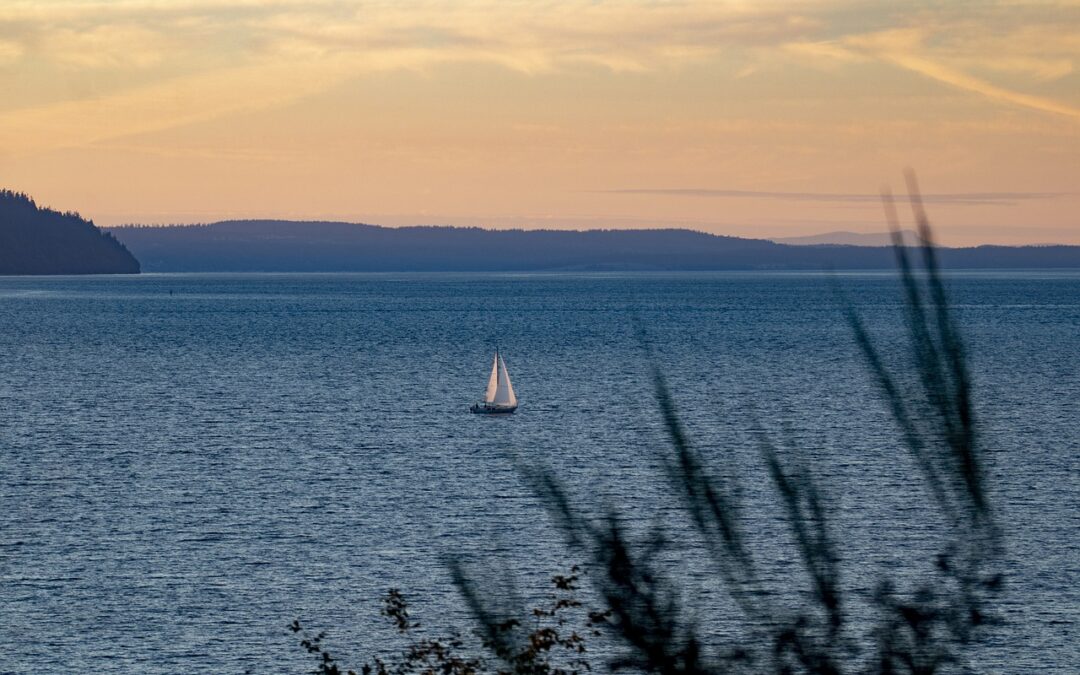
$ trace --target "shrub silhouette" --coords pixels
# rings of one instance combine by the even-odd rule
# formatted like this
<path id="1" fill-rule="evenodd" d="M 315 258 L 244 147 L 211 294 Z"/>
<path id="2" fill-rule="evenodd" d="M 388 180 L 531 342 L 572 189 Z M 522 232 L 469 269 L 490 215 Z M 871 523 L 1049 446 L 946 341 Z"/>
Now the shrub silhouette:
<path id="1" fill-rule="evenodd" d="M 552 579 L 556 590 L 550 605 L 533 610 L 534 621 L 507 619 L 503 604 L 452 560 L 453 576 L 479 627 L 482 656 L 474 656 L 460 638 L 418 638 L 401 593 L 390 591 L 384 613 L 411 642 L 397 660 L 364 665 L 364 675 L 470 674 L 572 675 L 605 667 L 677 675 L 747 672 L 828 674 L 850 672 L 929 674 L 964 668 L 966 653 L 995 620 L 991 606 L 1003 583 L 995 568 L 1000 558 L 1001 537 L 986 495 L 983 465 L 963 340 L 949 310 L 928 221 L 913 173 L 907 172 L 908 189 L 922 244 L 916 261 L 900 240 L 898 218 L 890 194 L 883 195 L 907 308 L 908 347 L 915 366 L 914 373 L 891 366 L 856 312 L 849 307 L 846 317 L 859 348 L 946 527 L 944 543 L 911 588 L 892 578 L 882 578 L 874 595 L 875 620 L 855 622 L 841 578 L 840 545 L 830 526 L 824 497 L 807 468 L 783 459 L 771 439 L 759 433 L 760 448 L 810 589 L 798 607 L 778 607 L 767 599 L 777 594 L 760 574 L 754 551 L 742 529 L 737 501 L 725 485 L 713 479 L 700 453 L 691 445 L 662 374 L 654 371 L 655 389 L 671 449 L 665 465 L 666 476 L 753 639 L 743 643 L 711 644 L 688 611 L 680 606 L 681 582 L 662 562 L 668 539 L 661 532 L 635 541 L 614 512 L 598 520 L 575 506 L 553 471 L 527 471 L 527 476 L 574 551 L 588 560 L 586 578 L 600 602 L 600 611 L 585 611 L 577 595 L 580 571 Z M 304 635 L 302 644 L 320 659 L 319 673 L 342 673 L 320 643 L 294 622 L 293 630 Z M 589 640 L 601 641 L 615 657 L 590 651 Z"/>

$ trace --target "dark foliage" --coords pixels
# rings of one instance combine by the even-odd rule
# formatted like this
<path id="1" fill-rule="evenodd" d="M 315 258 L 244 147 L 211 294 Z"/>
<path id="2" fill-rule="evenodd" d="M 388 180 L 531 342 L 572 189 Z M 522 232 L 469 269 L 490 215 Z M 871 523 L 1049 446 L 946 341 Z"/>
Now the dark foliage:
<path id="1" fill-rule="evenodd" d="M 139 273 L 139 263 L 123 244 L 110 233 L 104 232 L 75 212 L 62 212 L 40 207 L 28 195 L 0 189 L 0 274 L 66 274 Z"/>
<path id="2" fill-rule="evenodd" d="M 540 469 L 527 474 L 572 548 L 588 561 L 586 577 L 604 611 L 587 613 L 586 628 L 568 630 L 560 618 L 551 631 L 522 632 L 522 620 L 507 616 L 498 599 L 452 564 L 458 587 L 477 621 L 488 660 L 467 661 L 478 672 L 568 675 L 605 667 L 677 675 L 743 672 L 836 674 L 845 672 L 930 674 L 965 669 L 969 650 L 995 621 L 991 606 L 1003 583 L 999 571 L 1001 539 L 988 498 L 964 345 L 950 310 L 930 229 L 912 173 L 907 175 L 914 215 L 923 241 L 917 270 L 908 248 L 894 246 L 907 308 L 909 369 L 881 351 L 853 308 L 846 314 L 856 342 L 946 527 L 939 551 L 909 583 L 882 577 L 873 599 L 873 618 L 853 619 L 851 592 L 844 588 L 839 540 L 831 530 L 826 499 L 808 468 L 786 458 L 767 435 L 759 433 L 760 448 L 808 586 L 795 607 L 774 602 L 786 588 L 771 588 L 759 573 L 752 544 L 745 536 L 734 491 L 713 475 L 687 435 L 663 377 L 655 372 L 655 389 L 671 447 L 665 462 L 668 481 L 739 613 L 746 636 L 726 644 L 704 631 L 681 601 L 690 592 L 665 556 L 671 544 L 663 531 L 637 537 L 628 532 L 617 512 L 596 519 L 574 504 L 554 473 Z M 400 597 L 391 591 L 389 615 L 403 632 L 413 629 Z M 586 637 L 602 640 L 616 656 L 599 661 L 587 659 Z M 434 673 L 425 660 L 406 656 L 392 673 Z M 570 595 L 537 616 L 556 620 L 564 609 L 581 607 Z M 898 232 L 898 220 L 890 196 L 883 197 L 891 228 Z M 575 591 L 576 574 L 555 583 L 564 592 Z M 555 666 L 555 654 L 570 658 Z"/>
<path id="3" fill-rule="evenodd" d="M 990 622 L 989 603 L 1001 587 L 1001 575 L 993 571 L 1001 540 L 987 499 L 963 341 L 950 313 L 929 226 L 912 173 L 908 174 L 909 190 L 919 233 L 926 244 L 920 248 L 922 271 L 915 270 L 908 248 L 894 246 L 908 310 L 909 346 L 916 374 L 889 365 L 854 310 L 847 317 L 865 360 L 948 527 L 949 534 L 916 588 L 904 588 L 892 579 L 882 579 L 875 598 L 879 616 L 875 626 L 851 625 L 841 578 L 837 540 L 830 531 L 824 498 L 806 467 L 785 465 L 770 439 L 761 433 L 761 449 L 810 587 L 804 607 L 794 611 L 773 607 L 762 598 L 775 597 L 782 589 L 765 589 L 740 526 L 738 507 L 730 491 L 711 477 L 702 459 L 689 442 L 662 376 L 656 374 L 656 391 L 672 448 L 667 472 L 729 593 L 758 634 L 753 643 L 733 644 L 705 651 L 691 617 L 678 606 L 679 582 L 654 564 L 663 537 L 633 543 L 624 533 L 615 514 L 597 522 L 581 515 L 551 473 L 537 474 L 534 482 L 573 546 L 588 556 L 600 572 L 593 578 L 598 592 L 614 613 L 613 634 L 628 650 L 621 664 L 643 670 L 670 674 L 738 671 L 828 673 L 863 671 L 882 673 L 934 673 L 964 662 L 965 650 Z M 885 197 L 886 210 L 893 232 L 899 229 L 891 198 Z"/>
<path id="4" fill-rule="evenodd" d="M 373 658 L 361 667 L 362 675 L 477 675 L 481 673 L 503 675 L 583 675 L 591 670 L 586 643 L 587 636 L 599 637 L 599 630 L 610 614 L 606 612 L 586 612 L 577 598 L 579 571 L 575 566 L 568 575 L 557 575 L 551 578 L 553 589 L 547 603 L 532 610 L 527 616 L 511 617 L 494 613 L 480 599 L 477 589 L 455 565 L 453 569 L 467 603 L 480 619 L 479 624 L 482 628 L 469 646 L 460 634 L 435 639 L 422 633 L 420 623 L 411 616 L 404 596 L 396 589 L 392 589 L 384 596 L 382 614 L 392 623 L 406 647 L 389 659 Z M 311 636 L 296 619 L 290 626 L 291 631 L 299 635 L 301 647 L 316 658 L 316 675 L 355 675 L 355 670 L 343 671 L 335 659 L 323 646 L 324 632 Z"/>

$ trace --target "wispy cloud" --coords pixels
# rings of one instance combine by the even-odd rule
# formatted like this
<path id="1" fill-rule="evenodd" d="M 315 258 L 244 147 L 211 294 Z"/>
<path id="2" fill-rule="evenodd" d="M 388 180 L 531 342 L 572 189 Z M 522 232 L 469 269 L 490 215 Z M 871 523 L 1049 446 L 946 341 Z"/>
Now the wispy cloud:
<path id="1" fill-rule="evenodd" d="M 485 60 L 524 70 L 549 69 L 563 64 L 594 63 L 617 70 L 661 68 L 707 56 L 736 45 L 766 45 L 816 36 L 826 23 L 801 11 L 799 5 L 758 6 L 745 3 L 696 0 L 638 4 L 565 0 L 540 5 L 502 0 L 441 0 L 389 2 L 354 0 L 311 2 L 296 0 L 183 0 L 167 3 L 119 0 L 115 2 L 14 2 L 0 9 L 0 18 L 12 27 L 12 37 L 23 41 L 43 59 L 66 58 L 66 49 L 53 49 L 42 37 L 66 30 L 88 35 L 120 25 L 132 32 L 129 36 L 114 34 L 107 48 L 121 50 L 129 44 L 139 48 L 146 31 L 168 32 L 168 36 L 178 40 L 175 56 L 203 48 L 218 37 L 229 36 L 234 52 L 253 58 L 265 57 L 280 47 L 324 54 L 347 52 L 373 54 L 409 50 L 423 60 Z"/>
<path id="2" fill-rule="evenodd" d="M 1080 42 L 1074 29 L 1061 29 L 1070 26 L 1067 18 L 1053 14 L 1075 12 L 1076 8 L 1040 8 L 1016 9 L 1010 14 L 1002 13 L 999 5 L 996 12 L 991 11 L 980 21 L 924 13 L 909 18 L 907 26 L 852 33 L 821 41 L 792 42 L 784 46 L 784 50 L 799 56 L 819 59 L 831 64 L 876 62 L 889 64 L 963 91 L 979 95 L 994 102 L 1055 114 L 1074 120 L 1080 120 L 1080 108 L 1052 97 L 1031 94 L 972 75 L 971 69 L 1024 76 L 1044 83 L 1064 78 L 1075 69 L 1074 61 L 1080 57 Z"/>
<path id="3" fill-rule="evenodd" d="M 50 59 L 59 65 L 75 69 L 130 68 L 143 69 L 155 66 L 162 62 L 169 51 L 178 48 L 176 42 L 164 33 L 133 24 L 107 24 L 93 27 L 87 30 L 78 30 L 70 28 L 56 28 L 40 39 L 39 48 L 47 52 Z"/>
<path id="4" fill-rule="evenodd" d="M 567 0 L 539 6 L 527 3 L 486 0 L 403 2 L 352 0 L 329 1 L 285 0 L 181 0 L 165 3 L 146 0 L 29 2 L 13 0 L 0 7 L 0 66 L 33 68 L 35 77 L 27 87 L 42 90 L 33 100 L 53 102 L 22 105 L 15 99 L 5 100 L 0 118 L 0 153 L 8 155 L 83 145 L 125 135 L 152 132 L 256 109 L 278 106 L 324 91 L 350 77 L 377 71 L 422 71 L 446 64 L 488 64 L 527 74 L 555 72 L 565 68 L 599 68 L 617 72 L 642 72 L 704 62 L 734 45 L 758 45 L 805 39 L 822 29 L 824 23 L 786 7 L 769 8 L 691 0 L 681 2 L 637 4 Z M 80 82 L 64 90 L 49 82 Z"/>
<path id="5" fill-rule="evenodd" d="M 943 28 L 908 27 L 848 36 L 836 43 L 796 45 L 802 53 L 836 59 L 877 59 L 958 89 L 977 94 L 994 101 L 1080 120 L 1080 108 L 1052 98 L 1030 94 L 993 83 L 963 70 L 961 65 L 995 71 L 1028 74 L 1040 80 L 1052 80 L 1070 73 L 1073 67 L 1071 58 L 1080 55 L 1080 43 L 1067 39 L 1063 40 L 1056 30 L 1048 28 L 1042 33 L 1050 58 L 1031 54 L 1031 29 L 1017 38 L 1017 44 L 1013 45 L 992 38 L 988 44 L 978 42 L 969 35 L 949 36 Z M 963 26 L 968 31 L 972 31 L 971 25 Z"/>
<path id="6" fill-rule="evenodd" d="M 962 90 L 972 92 L 993 100 L 1080 120 L 1080 108 L 1048 98 L 1023 93 L 1005 88 L 923 58 L 907 54 L 882 54 L 883 58 L 901 67 Z"/>
<path id="7" fill-rule="evenodd" d="M 378 70 L 426 70 L 442 64 L 491 64 L 528 74 L 589 67 L 636 74 L 708 63 L 738 80 L 773 72 L 762 63 L 787 58 L 787 65 L 865 63 L 890 64 L 986 99 L 1078 120 L 1080 107 L 1050 95 L 1023 92 L 969 72 L 969 68 L 1002 73 L 1022 73 L 1048 83 L 1070 75 L 1080 54 L 1080 40 L 1059 19 L 1076 13 L 1075 7 L 1034 4 L 965 14 L 945 8 L 887 12 L 868 0 L 824 0 L 759 3 L 696 0 L 656 3 L 595 2 L 591 0 L 559 0 L 541 5 L 501 0 L 179 0 L 159 3 L 151 0 L 9 0 L 0 7 L 0 67 L 32 66 L 43 84 L 86 72 L 111 89 L 90 94 L 81 87 L 48 108 L 33 105 L 4 117 L 6 138 L 55 138 L 47 147 L 115 136 L 111 126 L 150 131 L 246 109 L 277 105 L 321 91 L 351 75 Z M 162 97 L 188 107 L 170 88 L 200 100 L 202 111 L 176 112 Z M 271 82 L 284 71 L 295 74 L 306 68 L 307 75 L 287 76 L 276 86 Z M 233 90 L 250 95 L 247 104 L 238 102 Z M 8 100 L 5 109 L 21 108 L 18 101 Z M 37 100 L 57 100 L 55 91 Z"/>
<path id="8" fill-rule="evenodd" d="M 759 191 L 690 188 L 630 188 L 599 191 L 614 194 L 712 198 L 757 199 L 796 202 L 845 203 L 880 203 L 881 194 Z M 1027 201 L 1055 199 L 1066 195 L 1059 192 L 972 192 L 968 193 L 931 193 L 922 195 L 923 202 L 942 205 L 988 205 L 1007 206 Z"/>
<path id="9" fill-rule="evenodd" d="M 8 66 L 16 63 L 22 58 L 24 51 L 22 45 L 17 42 L 0 39 L 0 67 Z"/>
<path id="10" fill-rule="evenodd" d="M 301 63 L 248 66 L 176 78 L 155 84 L 96 98 L 71 100 L 19 109 L 0 113 L 0 155 L 16 156 L 30 152 L 82 146 L 111 139 L 159 131 L 239 113 L 254 111 L 285 104 L 319 92 L 345 76 L 349 69 L 340 63 L 324 62 L 318 70 Z"/>

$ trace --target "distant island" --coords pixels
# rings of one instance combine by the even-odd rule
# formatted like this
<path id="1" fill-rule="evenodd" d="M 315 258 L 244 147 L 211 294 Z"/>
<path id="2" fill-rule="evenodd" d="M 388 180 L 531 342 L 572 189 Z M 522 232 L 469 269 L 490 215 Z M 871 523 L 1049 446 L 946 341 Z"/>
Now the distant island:
<path id="1" fill-rule="evenodd" d="M 847 231 L 837 231 L 813 235 L 786 237 L 779 238 L 775 237 L 769 239 L 776 243 L 794 245 L 834 245 L 857 246 L 891 246 L 893 242 L 892 234 L 888 232 L 864 233 L 859 233 Z M 901 240 L 906 246 L 917 246 L 921 244 L 921 239 L 915 230 L 900 230 Z"/>
<path id="2" fill-rule="evenodd" d="M 130 251 L 111 234 L 98 229 L 93 223 L 72 212 L 60 212 L 39 206 L 27 195 L 7 190 L 0 190 L 0 275 L 115 274 L 136 274 L 140 272 L 140 264 Z"/>
<path id="3" fill-rule="evenodd" d="M 726 270 L 888 269 L 895 265 L 891 248 L 842 245 L 783 245 L 771 241 L 722 236 L 681 229 L 631 230 L 491 230 L 469 227 L 390 227 L 340 222 L 307 222 L 272 220 L 239 220 L 187 226 L 128 226 L 112 228 L 111 232 L 138 256 L 147 272 L 182 272 L 493 271 Z M 1080 268 L 1080 246 L 982 246 L 970 248 L 940 248 L 941 263 L 948 268 Z"/>

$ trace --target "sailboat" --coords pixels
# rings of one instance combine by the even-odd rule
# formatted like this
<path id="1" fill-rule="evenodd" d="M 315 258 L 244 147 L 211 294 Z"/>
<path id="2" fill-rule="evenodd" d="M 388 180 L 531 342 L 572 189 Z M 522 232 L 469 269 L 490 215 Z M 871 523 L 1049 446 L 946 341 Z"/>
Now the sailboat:
<path id="1" fill-rule="evenodd" d="M 513 413 L 517 407 L 517 400 L 504 361 L 496 348 L 491 372 L 485 394 L 484 401 L 472 405 L 470 409 L 472 413 L 485 414 L 506 414 Z"/>

